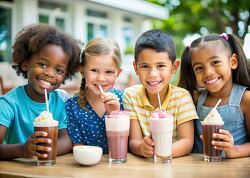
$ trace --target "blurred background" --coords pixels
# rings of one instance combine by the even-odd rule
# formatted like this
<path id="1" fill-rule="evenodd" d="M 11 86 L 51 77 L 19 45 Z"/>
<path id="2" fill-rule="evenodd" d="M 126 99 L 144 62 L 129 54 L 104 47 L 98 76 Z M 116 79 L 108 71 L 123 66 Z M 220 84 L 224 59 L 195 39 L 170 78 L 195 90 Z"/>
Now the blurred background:
<path id="1" fill-rule="evenodd" d="M 45 23 L 55 25 L 61 30 L 70 34 L 83 44 L 96 37 L 109 37 L 115 39 L 121 48 L 123 60 L 123 71 L 119 77 L 116 86 L 121 89 L 139 82 L 134 72 L 132 64 L 133 59 L 134 45 L 136 40 L 140 34 L 147 30 L 155 28 L 170 32 L 173 36 L 176 43 L 177 51 L 177 57 L 179 58 L 184 47 L 190 44 L 192 40 L 196 39 L 201 35 L 205 35 L 211 33 L 233 33 L 239 36 L 244 44 L 244 49 L 248 59 L 250 58 L 250 0 L 144 0 L 0 0 L 0 92 L 5 93 L 12 88 L 18 85 L 27 83 L 22 77 L 18 77 L 15 72 L 11 67 L 12 61 L 11 54 L 15 36 L 24 26 L 36 23 Z M 80 85 L 80 75 L 78 73 L 71 81 L 67 81 L 61 88 L 65 89 L 72 95 L 77 91 Z M 178 72 L 173 78 L 171 82 L 176 85 L 178 83 Z M 3 84 L 1 87 L 1 80 Z"/>

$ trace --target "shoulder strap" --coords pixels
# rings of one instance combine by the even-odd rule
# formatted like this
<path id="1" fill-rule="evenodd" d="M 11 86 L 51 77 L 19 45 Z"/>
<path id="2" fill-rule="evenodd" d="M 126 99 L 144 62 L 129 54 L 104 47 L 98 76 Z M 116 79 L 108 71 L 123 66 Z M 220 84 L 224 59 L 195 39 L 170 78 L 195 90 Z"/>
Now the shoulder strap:
<path id="1" fill-rule="evenodd" d="M 198 98 L 197 105 L 197 109 L 201 109 L 200 108 L 204 103 L 207 96 L 207 90 L 202 90 L 201 93 Z"/>
<path id="2" fill-rule="evenodd" d="M 236 105 L 239 106 L 242 99 L 242 97 L 247 87 L 237 84 L 234 84 L 231 92 L 230 95 L 228 104 L 232 105 Z"/>

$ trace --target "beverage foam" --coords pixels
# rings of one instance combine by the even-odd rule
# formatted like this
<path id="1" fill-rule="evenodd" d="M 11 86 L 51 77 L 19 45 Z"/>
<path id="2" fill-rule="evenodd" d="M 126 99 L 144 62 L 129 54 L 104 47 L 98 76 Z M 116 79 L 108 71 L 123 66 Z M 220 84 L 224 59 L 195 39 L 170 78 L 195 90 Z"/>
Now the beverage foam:
<path id="1" fill-rule="evenodd" d="M 222 118 L 216 108 L 213 108 L 210 112 L 205 118 L 203 122 L 202 120 L 202 124 L 209 125 L 219 125 L 224 124 L 224 122 Z"/>
<path id="2" fill-rule="evenodd" d="M 130 117 L 128 112 L 122 111 L 116 111 L 114 112 L 113 112 L 109 115 L 105 116 L 105 120 L 106 130 L 109 131 L 128 131 L 129 129 L 130 121 Z"/>
<path id="3" fill-rule="evenodd" d="M 41 112 L 39 116 L 35 118 L 34 123 L 33 121 L 33 126 L 36 127 L 45 127 L 56 126 L 58 125 L 58 121 L 54 120 L 53 121 L 53 117 L 51 113 L 47 111 L 42 111 L 44 112 Z"/>
<path id="4" fill-rule="evenodd" d="M 163 111 L 155 111 L 151 113 L 151 118 L 167 118 L 174 117 L 166 111 L 162 110 Z"/>
<path id="5" fill-rule="evenodd" d="M 166 132 L 173 131 L 173 123 L 174 117 L 172 115 L 165 111 L 153 111 L 149 120 L 150 130 L 152 132 Z"/>

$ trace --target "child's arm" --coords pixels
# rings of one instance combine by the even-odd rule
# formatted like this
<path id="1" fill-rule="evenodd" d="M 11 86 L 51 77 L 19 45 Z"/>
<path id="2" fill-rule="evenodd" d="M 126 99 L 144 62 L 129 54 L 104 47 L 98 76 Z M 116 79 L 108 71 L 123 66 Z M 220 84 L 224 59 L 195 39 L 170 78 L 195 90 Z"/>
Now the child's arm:
<path id="1" fill-rule="evenodd" d="M 194 136 L 194 131 L 193 120 L 189 120 L 191 121 L 188 121 L 179 125 L 178 126 L 178 132 L 177 130 L 178 139 L 177 141 L 173 143 L 172 154 L 173 157 L 177 157 L 185 155 L 191 152 L 193 144 Z"/>
<path id="2" fill-rule="evenodd" d="M 240 145 L 234 145 L 234 141 L 232 136 L 228 131 L 220 129 L 222 130 L 218 131 L 221 133 L 219 134 L 214 134 L 214 138 L 218 138 L 224 141 L 213 141 L 213 145 L 217 146 L 216 147 L 216 149 L 223 150 L 225 151 L 227 158 L 235 158 L 246 157 L 250 156 L 250 142 Z M 250 137 L 250 111 L 249 107 L 250 103 L 250 91 L 246 90 L 242 98 L 241 104 L 240 106 L 243 114 L 244 114 L 246 126 L 248 134 L 249 139 Z"/>
<path id="3" fill-rule="evenodd" d="M 129 147 L 131 152 L 137 155 L 143 156 L 146 157 L 152 157 L 154 154 L 154 143 L 151 138 L 150 136 L 145 136 L 147 137 L 142 138 L 142 133 L 138 120 L 132 119 L 134 120 L 130 120 L 130 126 L 129 143 Z"/>
<path id="4" fill-rule="evenodd" d="M 235 158 L 246 157 L 250 155 L 250 142 L 240 145 L 234 145 L 234 141 L 233 137 L 230 133 L 230 132 L 226 130 L 220 129 L 219 132 L 219 134 L 214 134 L 213 137 L 221 140 L 223 141 L 212 141 L 212 145 L 213 144 L 215 149 L 222 150 L 224 150 L 227 158 Z"/>
<path id="5" fill-rule="evenodd" d="M 3 142 L 3 140 L 7 130 L 7 128 L 1 125 L 0 126 L 0 159 L 12 159 L 22 157 L 27 157 L 37 155 L 35 156 L 43 157 L 47 157 L 47 154 L 41 154 L 37 151 L 47 151 L 47 152 L 51 151 L 51 148 L 49 147 L 38 145 L 40 146 L 35 145 L 38 143 L 50 143 L 52 139 L 42 138 L 47 136 L 47 133 L 45 132 L 40 131 L 36 132 L 29 137 L 26 142 L 27 143 L 21 144 L 2 144 Z"/>
<path id="6" fill-rule="evenodd" d="M 133 103 L 132 99 L 133 97 L 130 93 L 136 94 L 134 92 L 134 91 L 125 90 L 123 97 L 123 102 L 124 110 L 129 112 L 130 114 L 130 124 L 129 143 L 129 147 L 131 152 L 137 155 L 143 156 L 146 157 L 152 157 L 154 154 L 154 143 L 150 137 L 151 136 L 147 136 L 143 138 L 143 136 L 140 124 L 136 113 L 136 109 L 133 107 Z"/>
<path id="7" fill-rule="evenodd" d="M 58 132 L 57 153 L 58 156 L 61 155 L 68 153 L 70 150 L 71 152 L 72 147 L 72 143 L 68 134 L 67 129 L 60 129 Z"/>
<path id="8" fill-rule="evenodd" d="M 118 110 L 120 110 L 120 103 L 118 97 L 114 94 L 110 92 L 105 92 L 107 93 L 104 93 L 101 95 L 103 103 L 105 104 L 105 109 L 108 114 L 113 111 Z"/>

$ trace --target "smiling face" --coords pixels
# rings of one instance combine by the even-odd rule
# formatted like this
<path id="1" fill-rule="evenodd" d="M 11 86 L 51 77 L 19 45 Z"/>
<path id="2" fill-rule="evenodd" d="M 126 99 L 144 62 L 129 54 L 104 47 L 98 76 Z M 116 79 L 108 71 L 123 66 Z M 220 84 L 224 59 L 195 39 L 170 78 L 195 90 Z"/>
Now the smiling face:
<path id="1" fill-rule="evenodd" d="M 197 82 L 198 86 L 206 88 L 211 93 L 222 91 L 223 88 L 228 86 L 229 88 L 231 87 L 233 82 L 232 79 L 232 69 L 236 69 L 238 64 L 237 63 L 237 56 L 234 54 L 231 56 L 230 52 L 223 45 L 220 41 L 216 41 L 212 42 L 207 42 L 200 46 L 193 49 L 192 48 L 191 61 L 193 69 Z"/>
<path id="2" fill-rule="evenodd" d="M 146 88 L 148 96 L 149 95 L 155 95 L 155 97 L 158 92 L 165 93 L 166 93 L 167 88 L 171 78 L 171 75 L 175 73 L 178 67 L 178 61 L 175 61 L 173 64 L 171 60 L 170 60 L 167 52 L 158 52 L 153 49 L 144 49 L 139 53 L 137 63 L 136 61 L 135 67 L 135 71 L 136 73 L 139 77 L 140 81 L 145 88 Z"/>
<path id="3" fill-rule="evenodd" d="M 27 75 L 28 83 L 25 88 L 28 94 L 31 98 L 32 100 L 37 101 L 44 101 L 44 89 L 48 89 L 48 92 L 52 91 L 58 88 L 64 80 L 67 70 L 68 61 L 69 61 L 67 56 L 66 54 L 60 46 L 55 45 L 51 44 L 47 44 L 40 50 L 36 53 L 32 55 L 30 60 L 26 60 L 22 65 L 22 70 L 27 71 Z"/>
<path id="4" fill-rule="evenodd" d="M 86 57 L 86 63 L 84 66 L 80 66 L 80 71 L 83 77 L 85 77 L 87 91 L 89 94 L 100 95 L 101 93 L 100 88 L 99 90 L 98 85 L 101 85 L 103 90 L 106 91 L 110 90 L 114 85 L 116 81 L 121 70 L 117 66 L 111 54 L 107 55 L 93 56 Z"/>

